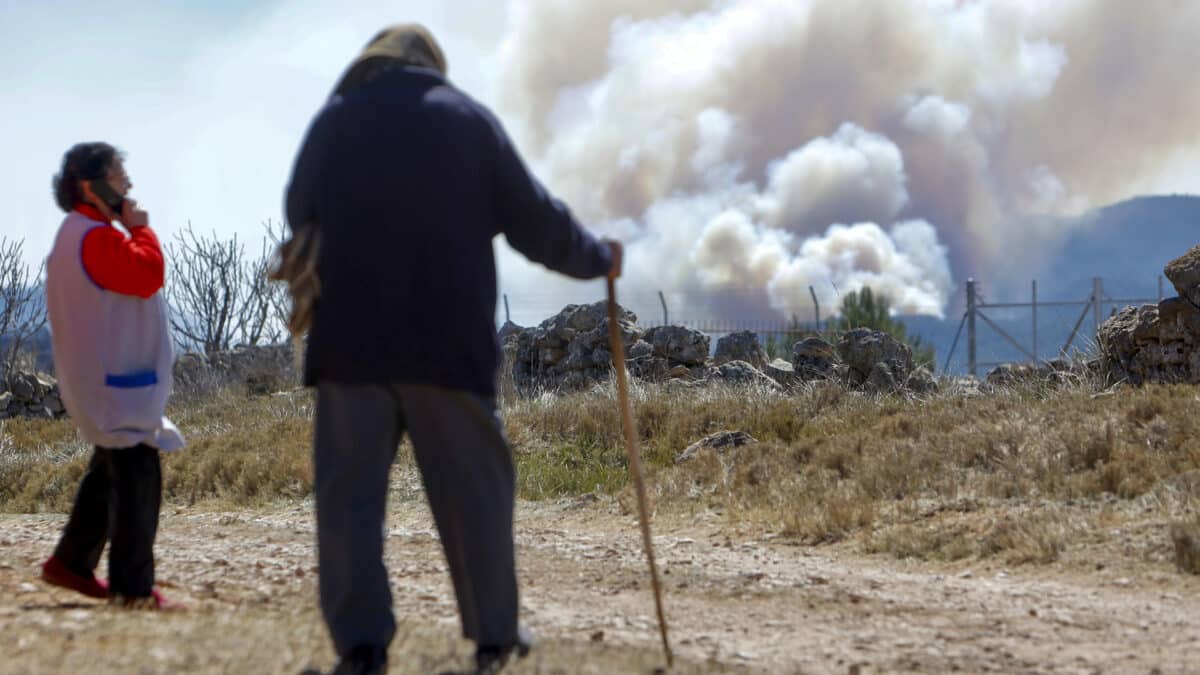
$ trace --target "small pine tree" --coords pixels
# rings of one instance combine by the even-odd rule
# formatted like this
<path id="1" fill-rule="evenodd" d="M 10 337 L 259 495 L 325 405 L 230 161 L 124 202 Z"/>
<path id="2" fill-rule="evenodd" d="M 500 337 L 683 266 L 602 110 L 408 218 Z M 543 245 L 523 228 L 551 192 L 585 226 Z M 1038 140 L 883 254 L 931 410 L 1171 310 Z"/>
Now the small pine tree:
<path id="1" fill-rule="evenodd" d="M 764 350 L 769 360 L 780 359 L 791 361 L 793 345 L 800 340 L 807 336 L 810 332 L 801 322 L 797 316 L 793 314 L 786 328 L 781 332 L 772 332 L 767 334 L 764 343 Z"/>
<path id="2" fill-rule="evenodd" d="M 912 348 L 914 363 L 934 370 L 936 356 L 934 347 L 926 343 L 918 336 L 908 337 L 905 324 L 892 317 L 890 311 L 890 302 L 883 296 L 875 294 L 870 287 L 864 287 L 859 291 L 852 292 L 843 297 L 840 318 L 835 322 L 838 332 L 844 332 L 858 328 L 867 328 L 887 333 L 897 340 L 906 343 Z"/>

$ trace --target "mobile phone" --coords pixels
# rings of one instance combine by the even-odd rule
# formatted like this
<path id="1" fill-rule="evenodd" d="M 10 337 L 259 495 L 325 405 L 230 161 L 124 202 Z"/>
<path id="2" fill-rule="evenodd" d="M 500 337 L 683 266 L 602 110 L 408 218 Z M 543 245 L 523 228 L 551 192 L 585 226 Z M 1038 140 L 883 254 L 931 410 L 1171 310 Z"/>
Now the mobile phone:
<path id="1" fill-rule="evenodd" d="M 116 214 L 122 213 L 125 200 L 109 184 L 106 180 L 101 179 L 89 180 L 89 182 L 92 192 L 99 198 Z"/>

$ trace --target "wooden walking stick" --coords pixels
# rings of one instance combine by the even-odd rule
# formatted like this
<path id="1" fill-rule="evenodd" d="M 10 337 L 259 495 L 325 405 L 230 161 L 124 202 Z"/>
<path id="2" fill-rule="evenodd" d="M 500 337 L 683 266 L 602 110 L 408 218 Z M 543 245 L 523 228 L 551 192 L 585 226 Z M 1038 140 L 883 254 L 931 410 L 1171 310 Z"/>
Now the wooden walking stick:
<path id="1" fill-rule="evenodd" d="M 640 458 L 639 443 L 630 401 L 623 343 L 618 320 L 618 306 L 616 300 L 614 279 L 610 277 L 607 281 L 609 334 L 610 345 L 618 386 L 618 394 L 631 474 L 634 480 L 644 547 L 649 566 L 661 638 L 668 668 L 673 667 L 673 657 L 668 638 L 668 629 L 663 608 L 662 592 L 657 571 L 649 522 L 649 512 Z"/>

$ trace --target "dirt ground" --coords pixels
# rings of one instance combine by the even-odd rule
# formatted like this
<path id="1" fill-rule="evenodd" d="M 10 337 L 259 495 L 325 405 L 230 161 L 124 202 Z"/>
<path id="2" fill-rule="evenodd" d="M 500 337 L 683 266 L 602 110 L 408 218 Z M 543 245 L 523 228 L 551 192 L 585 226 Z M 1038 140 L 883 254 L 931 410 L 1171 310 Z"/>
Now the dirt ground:
<path id="1" fill-rule="evenodd" d="M 658 518 L 655 535 L 666 591 L 666 605 L 679 672 L 796 673 L 996 672 L 1009 673 L 1200 673 L 1200 579 L 1179 574 L 1167 563 L 1141 560 L 1110 544 L 1050 566 L 1005 567 L 972 561 L 943 566 L 860 555 L 852 545 L 803 548 L 772 537 L 739 533 L 718 517 Z M 310 502 L 248 512 L 165 507 L 157 547 L 161 588 L 186 608 L 162 613 L 121 611 L 39 582 L 36 568 L 52 548 L 64 518 L 60 515 L 0 515 L 0 673 L 298 673 L 309 667 L 328 667 L 334 661 L 316 606 L 313 518 Z M 542 639 L 538 650 L 512 673 L 647 673 L 663 663 L 636 521 L 610 500 L 583 500 L 519 505 L 518 536 L 524 619 Z M 394 673 L 429 673 L 467 664 L 471 647 L 457 638 L 456 613 L 433 526 L 421 499 L 395 499 L 388 532 L 387 552 L 400 628 L 390 654 Z"/>

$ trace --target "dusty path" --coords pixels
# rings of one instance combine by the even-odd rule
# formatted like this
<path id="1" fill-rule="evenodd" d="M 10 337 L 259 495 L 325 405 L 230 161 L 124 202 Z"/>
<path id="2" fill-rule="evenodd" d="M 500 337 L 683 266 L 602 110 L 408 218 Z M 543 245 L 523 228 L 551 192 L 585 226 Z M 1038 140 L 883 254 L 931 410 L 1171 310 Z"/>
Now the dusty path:
<path id="1" fill-rule="evenodd" d="M 836 548 L 808 548 L 734 534 L 719 522 L 659 520 L 655 538 L 664 570 L 668 613 L 683 672 L 855 673 L 929 672 L 1200 673 L 1200 580 L 1179 576 L 1163 565 L 1114 563 L 1091 571 L 1068 566 L 1008 570 L 907 564 L 886 558 L 867 558 Z M 0 515 L 0 673 L 295 673 L 309 665 L 326 666 L 333 660 L 316 611 L 311 504 L 251 512 L 221 513 L 166 509 L 161 526 L 159 573 L 166 591 L 187 604 L 186 611 L 159 614 L 119 612 L 40 583 L 35 568 L 52 547 L 63 517 Z M 635 521 L 609 505 L 584 502 L 520 506 L 519 555 L 526 620 L 543 638 L 543 649 L 512 672 L 567 673 L 645 672 L 659 662 L 653 611 Z M 455 613 L 434 530 L 421 502 L 402 500 L 391 518 L 387 552 L 401 628 L 391 653 L 395 672 L 425 673 L 464 663 L 469 647 L 455 639 Z"/>

